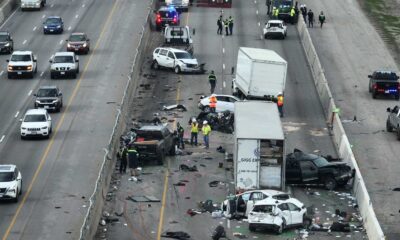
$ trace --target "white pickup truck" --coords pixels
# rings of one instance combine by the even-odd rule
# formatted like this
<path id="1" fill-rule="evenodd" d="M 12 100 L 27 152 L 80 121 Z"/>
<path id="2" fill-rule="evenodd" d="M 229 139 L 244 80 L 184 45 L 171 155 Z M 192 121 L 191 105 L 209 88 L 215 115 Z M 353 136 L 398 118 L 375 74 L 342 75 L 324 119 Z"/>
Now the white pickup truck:
<path id="1" fill-rule="evenodd" d="M 46 0 L 21 0 L 21 9 L 22 11 L 30 9 L 34 9 L 39 10 L 46 5 Z"/>
<path id="2" fill-rule="evenodd" d="M 31 78 L 33 78 L 35 73 L 37 72 L 37 60 L 35 56 L 33 55 L 32 51 L 14 51 L 9 60 L 7 60 L 8 64 L 7 70 L 8 72 L 8 79 L 10 79 L 14 77 L 26 75 Z"/>
<path id="3" fill-rule="evenodd" d="M 79 73 L 79 59 L 77 55 L 73 52 L 58 52 L 49 60 L 51 64 L 50 67 L 50 71 L 51 79 L 58 77 L 71 76 L 72 78 L 76 78 L 78 73 Z"/>

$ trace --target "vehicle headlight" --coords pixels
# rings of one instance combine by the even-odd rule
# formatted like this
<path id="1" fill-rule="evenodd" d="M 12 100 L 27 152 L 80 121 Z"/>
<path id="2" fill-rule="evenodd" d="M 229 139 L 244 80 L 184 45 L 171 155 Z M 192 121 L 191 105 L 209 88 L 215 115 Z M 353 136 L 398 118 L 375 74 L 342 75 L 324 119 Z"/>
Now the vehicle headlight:
<path id="1" fill-rule="evenodd" d="M 8 68 L 9 71 L 12 71 L 13 70 L 13 66 L 9 65 Z"/>
<path id="2" fill-rule="evenodd" d="M 57 25 L 57 28 L 61 28 L 60 24 L 58 27 Z"/>
<path id="3" fill-rule="evenodd" d="M 44 127 L 40 128 L 42 129 L 47 129 L 49 127 L 46 126 Z"/>
<path id="4" fill-rule="evenodd" d="M 16 186 L 13 187 L 8 189 L 7 192 L 11 193 L 15 193 L 16 191 Z"/>
<path id="5" fill-rule="evenodd" d="M 7 43 L 3 46 L 8 47 L 10 46 L 10 43 Z"/>
<path id="6" fill-rule="evenodd" d="M 26 128 L 25 127 L 21 127 L 22 130 L 26 130 Z"/>
<path id="7" fill-rule="evenodd" d="M 71 44 L 69 43 L 68 42 L 67 47 L 71 47 Z"/>
<path id="8" fill-rule="evenodd" d="M 83 47 L 86 47 L 88 45 L 85 43 L 84 42 Z"/>
<path id="9" fill-rule="evenodd" d="M 30 66 L 27 66 L 27 70 L 32 70 L 32 65 L 28 65 Z"/>
<path id="10" fill-rule="evenodd" d="M 40 6 L 40 2 L 36 2 L 35 4 L 36 6 Z"/>
<path id="11" fill-rule="evenodd" d="M 43 27 L 46 29 L 49 27 L 45 26 Z"/>

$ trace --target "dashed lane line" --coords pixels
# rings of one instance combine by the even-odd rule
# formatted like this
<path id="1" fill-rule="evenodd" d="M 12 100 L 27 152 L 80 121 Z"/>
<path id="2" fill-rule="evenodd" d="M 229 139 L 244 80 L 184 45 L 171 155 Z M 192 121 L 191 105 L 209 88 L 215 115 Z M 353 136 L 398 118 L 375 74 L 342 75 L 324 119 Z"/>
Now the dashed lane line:
<path id="1" fill-rule="evenodd" d="M 0 143 L 3 142 L 3 141 L 5 137 L 5 135 L 1 135 L 3 136 L 0 138 Z"/>

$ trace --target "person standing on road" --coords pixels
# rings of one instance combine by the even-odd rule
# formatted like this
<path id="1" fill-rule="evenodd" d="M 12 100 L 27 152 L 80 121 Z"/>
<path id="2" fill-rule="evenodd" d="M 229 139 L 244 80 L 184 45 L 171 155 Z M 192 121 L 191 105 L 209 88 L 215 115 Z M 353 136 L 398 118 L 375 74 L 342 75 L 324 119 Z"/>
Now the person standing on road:
<path id="1" fill-rule="evenodd" d="M 296 23 L 295 22 L 295 18 L 296 12 L 294 7 L 292 7 L 290 11 L 290 19 L 292 24 Z"/>
<path id="2" fill-rule="evenodd" d="M 305 23 L 307 23 L 307 8 L 305 4 L 302 4 L 300 8 L 303 18 Z"/>
<path id="3" fill-rule="evenodd" d="M 177 125 L 178 141 L 178 145 L 177 143 L 178 148 L 183 149 L 185 149 L 184 142 L 184 129 L 180 124 L 178 121 Z"/>
<path id="4" fill-rule="evenodd" d="M 132 176 L 138 176 L 137 169 L 139 166 L 139 155 L 135 148 L 132 146 L 130 146 L 127 152 L 128 158 L 128 163 L 131 175 Z"/>
<path id="5" fill-rule="evenodd" d="M 272 1 L 270 0 L 266 0 L 267 11 L 267 15 L 269 15 L 271 12 L 271 7 Z"/>
<path id="6" fill-rule="evenodd" d="M 222 21 L 222 17 L 221 15 L 217 21 L 217 24 L 218 28 L 217 33 L 218 35 L 222 35 L 223 22 Z"/>
<path id="7" fill-rule="evenodd" d="M 233 33 L 233 25 L 234 25 L 232 16 L 230 16 L 228 21 L 230 22 L 228 22 L 230 35 L 234 34 Z"/>
<path id="8" fill-rule="evenodd" d="M 307 12 L 308 18 L 308 26 L 312 28 L 313 28 L 314 18 L 314 14 L 311 9 L 310 9 L 308 13 Z"/>
<path id="9" fill-rule="evenodd" d="M 127 163 L 127 158 L 128 150 L 126 146 L 123 146 L 119 154 L 120 164 L 119 170 L 120 174 L 125 173 L 126 173 Z"/>
<path id="10" fill-rule="evenodd" d="M 279 13 L 279 8 L 274 7 L 273 10 L 273 19 L 278 19 Z"/>
<path id="11" fill-rule="evenodd" d="M 229 34 L 229 28 L 228 30 L 229 24 L 229 19 L 226 19 L 223 21 L 226 35 L 227 37 Z"/>
<path id="12" fill-rule="evenodd" d="M 190 142 L 193 147 L 193 143 L 196 147 L 198 143 L 198 124 L 196 119 L 194 117 L 191 122 L 191 140 Z"/>
<path id="13" fill-rule="evenodd" d="M 215 73 L 214 75 L 214 70 L 211 70 L 210 75 L 209 73 L 208 79 L 209 81 L 211 94 L 213 94 L 216 86 L 216 83 L 217 79 Z"/>
<path id="14" fill-rule="evenodd" d="M 211 132 L 211 128 L 206 120 L 204 122 L 203 120 L 202 134 L 203 132 L 204 140 L 205 148 L 208 149 L 209 147 L 209 136 Z"/>
<path id="15" fill-rule="evenodd" d="M 322 28 L 325 21 L 325 16 L 323 12 L 322 10 L 319 16 L 320 27 Z"/>
<path id="16" fill-rule="evenodd" d="M 210 112 L 216 113 L 217 99 L 215 94 L 212 94 L 209 99 L 209 102 Z"/>

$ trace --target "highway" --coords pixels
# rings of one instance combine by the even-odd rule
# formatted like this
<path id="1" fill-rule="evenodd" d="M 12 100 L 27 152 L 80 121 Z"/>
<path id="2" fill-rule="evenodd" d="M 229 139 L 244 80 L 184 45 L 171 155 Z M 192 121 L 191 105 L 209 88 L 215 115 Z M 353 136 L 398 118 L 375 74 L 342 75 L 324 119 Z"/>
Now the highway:
<path id="1" fill-rule="evenodd" d="M 42 11 L 28 12 L 17 11 L 1 26 L 0 30 L 9 30 L 14 40 L 14 50 L 32 50 L 38 59 L 38 72 L 34 79 L 7 79 L 6 66 L 9 55 L 0 56 L 1 69 L 0 74 L 0 164 L 11 163 L 18 166 L 23 176 L 23 194 L 18 204 L 1 202 L 0 209 L 2 216 L 0 223 L 0 232 L 2 240 L 11 239 L 77 239 L 82 222 L 87 210 L 88 200 L 93 190 L 107 143 L 113 128 L 118 105 L 121 100 L 133 59 L 133 53 L 137 46 L 149 3 L 145 1 L 96 1 L 92 0 L 82 1 L 73 0 L 59 1 L 47 1 L 47 5 Z M 50 140 L 21 140 L 19 134 L 19 122 L 26 110 L 33 107 L 33 94 L 40 85 L 58 85 L 64 96 L 64 107 L 60 113 L 52 113 L 53 126 L 53 135 Z M 85 31 L 91 40 L 91 52 L 86 56 L 80 56 L 80 73 L 77 79 L 64 79 L 50 80 L 48 59 L 57 51 L 64 51 L 66 47 L 65 39 L 74 31 Z M 46 17 L 56 15 L 63 17 L 65 29 L 63 35 L 43 35 L 42 23 Z"/>
<path id="2" fill-rule="evenodd" d="M 373 25 L 361 10 L 358 2 L 348 1 L 341 2 L 337 1 L 320 1 L 306 0 L 307 6 L 312 9 L 317 16 L 322 9 L 327 17 L 327 22 L 323 29 L 311 29 L 310 33 L 323 67 L 337 105 L 341 108 L 341 116 L 343 120 L 351 120 L 356 116 L 358 121 L 344 123 L 344 127 L 348 136 L 372 201 L 373 207 L 387 239 L 400 239 L 400 232 L 398 226 L 398 207 L 400 203 L 399 193 L 391 191 L 400 185 L 400 167 L 398 163 L 400 152 L 399 143 L 396 139 L 396 133 L 387 133 L 385 129 L 387 116 L 386 108 L 400 104 L 396 100 L 383 98 L 373 99 L 368 90 L 368 75 L 379 69 L 396 71 L 399 75 L 398 63 L 393 58 L 394 52 L 388 49 L 379 30 L 375 29 Z M 344 11 L 336 11 L 340 8 Z"/>
<path id="3" fill-rule="evenodd" d="M 229 184 L 209 189 L 208 182 L 214 180 L 220 180 L 228 183 L 232 181 L 231 173 L 218 168 L 218 162 L 223 161 L 221 155 L 214 150 L 219 144 L 232 153 L 233 143 L 232 135 L 214 132 L 211 138 L 211 146 L 209 150 L 187 146 L 188 151 L 193 152 L 192 156 L 183 156 L 171 157 L 163 167 L 153 166 L 145 166 L 143 172 L 148 173 L 140 177 L 144 180 L 139 183 L 129 182 L 127 173 L 122 176 L 115 202 L 116 209 L 123 209 L 124 215 L 119 218 L 120 224 L 110 224 L 104 227 L 99 227 L 96 239 L 124 239 L 128 238 L 139 239 L 160 239 L 160 235 L 165 231 L 184 231 L 190 233 L 193 239 L 208 239 L 216 225 L 223 223 L 230 237 L 235 230 L 257 238 L 280 239 L 286 236 L 295 236 L 293 231 L 281 236 L 275 236 L 271 233 L 260 233 L 253 235 L 239 222 L 213 219 L 207 214 L 191 217 L 186 214 L 187 209 L 196 208 L 197 202 L 212 199 L 219 204 L 229 192 Z M 236 66 L 237 50 L 241 46 L 272 49 L 288 61 L 288 73 L 285 94 L 285 116 L 282 121 L 287 139 L 287 153 L 296 148 L 309 152 L 336 155 L 333 143 L 327 131 L 323 111 L 318 98 L 298 34 L 294 26 L 289 25 L 288 36 L 285 40 L 265 40 L 260 38 L 266 18 L 265 1 L 248 1 L 233 0 L 233 8 L 223 10 L 224 19 L 232 15 L 234 19 L 234 32 L 232 36 L 218 36 L 216 22 L 220 14 L 220 9 L 193 7 L 184 16 L 185 21 L 181 21 L 181 25 L 188 25 L 196 30 L 194 38 L 194 55 L 199 61 L 206 64 L 206 69 L 215 71 L 217 78 L 216 93 L 231 94 L 231 81 L 234 76 L 231 72 L 231 68 Z M 209 95 L 208 75 L 198 75 L 186 74 L 178 75 L 166 70 L 152 71 L 145 61 L 142 67 L 143 73 L 138 82 L 150 84 L 151 89 L 147 91 L 140 90 L 136 101 L 132 104 L 133 114 L 132 118 L 136 120 L 140 119 L 151 120 L 156 112 L 159 117 L 165 116 L 169 121 L 179 122 L 186 128 L 186 137 L 189 137 L 189 129 L 186 124 L 190 117 L 198 115 L 197 101 L 200 95 Z M 332 197 L 325 202 L 317 201 L 306 194 L 303 188 L 295 188 L 294 192 L 302 196 L 306 205 L 321 204 L 331 210 L 340 205 L 339 200 Z M 162 203 L 133 203 L 126 198 L 132 195 L 151 195 L 160 199 Z M 161 106 L 177 103 L 183 104 L 188 108 L 188 112 L 173 114 L 160 111 Z M 153 32 L 147 51 L 149 58 L 154 47 L 158 47 L 162 40 L 158 32 Z M 181 163 L 192 166 L 194 163 L 199 169 L 199 173 L 187 173 L 178 170 Z M 315 233 L 310 239 L 333 239 L 339 236 Z M 186 186 L 178 187 L 172 185 L 183 180 L 187 181 Z M 363 239 L 362 234 L 355 233 L 351 239 Z M 143 76 L 152 73 L 154 78 L 148 79 Z M 113 211 L 111 206 L 107 205 L 104 210 Z M 137 106 L 148 104 L 145 109 Z M 316 191 L 325 192 L 322 188 Z M 324 217 L 331 218 L 330 214 Z M 116 179 L 118 173 L 114 172 Z"/>

